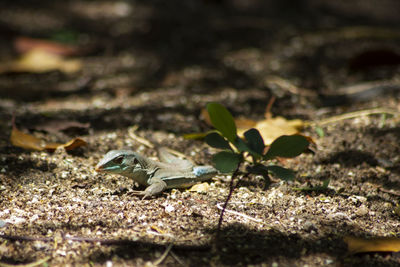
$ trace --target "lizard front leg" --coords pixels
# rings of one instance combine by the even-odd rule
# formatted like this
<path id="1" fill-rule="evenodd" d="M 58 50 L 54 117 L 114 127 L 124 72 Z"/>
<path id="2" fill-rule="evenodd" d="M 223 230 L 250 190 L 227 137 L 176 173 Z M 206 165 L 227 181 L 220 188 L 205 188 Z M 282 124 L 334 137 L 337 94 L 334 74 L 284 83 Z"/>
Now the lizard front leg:
<path id="1" fill-rule="evenodd" d="M 167 185 L 164 181 L 159 178 L 152 178 L 149 182 L 150 185 L 143 191 L 132 191 L 131 193 L 135 195 L 143 195 L 143 199 L 157 195 L 161 193 L 166 189 L 167 189 Z"/>

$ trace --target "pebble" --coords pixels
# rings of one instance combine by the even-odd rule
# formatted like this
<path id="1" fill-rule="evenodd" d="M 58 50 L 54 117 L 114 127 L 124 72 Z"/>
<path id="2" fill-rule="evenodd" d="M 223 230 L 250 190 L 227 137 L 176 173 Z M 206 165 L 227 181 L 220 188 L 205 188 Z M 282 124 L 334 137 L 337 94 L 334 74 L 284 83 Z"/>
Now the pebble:
<path id="1" fill-rule="evenodd" d="M 361 205 L 356 212 L 356 215 L 361 216 L 367 215 L 369 211 L 369 210 L 365 205 Z"/>

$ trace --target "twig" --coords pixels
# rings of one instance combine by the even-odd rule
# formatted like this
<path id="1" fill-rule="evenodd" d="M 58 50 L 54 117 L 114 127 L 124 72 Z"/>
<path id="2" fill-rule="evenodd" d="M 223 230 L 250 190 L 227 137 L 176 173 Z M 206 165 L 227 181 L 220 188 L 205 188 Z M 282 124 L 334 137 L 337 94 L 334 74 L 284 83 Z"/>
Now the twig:
<path id="1" fill-rule="evenodd" d="M 139 136 L 135 134 L 135 132 L 138 128 L 138 126 L 136 124 L 128 129 L 128 133 L 131 138 L 146 146 L 150 148 L 154 148 L 154 146 L 151 142 L 146 139 Z"/>
<path id="2" fill-rule="evenodd" d="M 52 257 L 48 256 L 44 258 L 34 262 L 26 264 L 15 264 L 17 265 L 12 264 L 8 264 L 0 262 L 0 267 L 34 267 L 45 263 Z"/>
<path id="3" fill-rule="evenodd" d="M 155 146 L 155 145 L 146 139 L 139 136 L 135 133 L 138 128 L 138 127 L 136 124 L 128 129 L 128 133 L 131 138 L 144 145 L 150 148 L 154 148 Z M 168 148 L 166 148 L 168 152 L 182 158 L 186 158 L 187 157 L 183 154 L 175 150 Z"/>
<path id="4" fill-rule="evenodd" d="M 396 191 L 389 190 L 384 188 L 379 188 L 380 191 L 391 194 L 396 196 L 400 196 L 400 192 Z"/>
<path id="5" fill-rule="evenodd" d="M 242 213 L 239 213 L 239 212 L 227 209 L 225 209 L 225 213 L 226 212 L 237 215 L 238 216 L 254 221 L 259 223 L 263 221 L 260 219 L 258 219 L 254 218 Z M 221 206 L 222 203 L 217 203 L 217 208 L 221 210 L 224 208 L 222 207 Z M 244 204 L 244 203 L 237 202 L 237 203 Z M 232 202 L 231 204 L 233 204 Z"/>
<path id="6" fill-rule="evenodd" d="M 175 253 L 171 251 L 170 253 L 173 258 L 180 264 L 183 266 L 187 266 Z"/>
<path id="7" fill-rule="evenodd" d="M 265 112 L 265 118 L 267 119 L 271 119 L 272 116 L 271 111 L 273 105 L 276 99 L 275 96 L 272 96 L 268 102 Z"/>
<path id="8" fill-rule="evenodd" d="M 174 154 L 174 155 L 179 157 L 182 158 L 187 158 L 187 156 L 182 153 L 180 153 L 180 152 L 169 148 L 165 148 L 169 153 Z"/>
<path id="9" fill-rule="evenodd" d="M 166 258 L 173 245 L 172 243 L 170 244 L 169 244 L 167 248 L 161 257 L 152 264 L 156 266 L 158 265 Z"/>
<path id="10" fill-rule="evenodd" d="M 339 121 L 353 118 L 362 116 L 366 116 L 376 114 L 387 114 L 400 116 L 400 112 L 399 112 L 395 110 L 384 108 L 376 108 L 372 109 L 369 109 L 352 112 L 347 113 L 339 115 L 324 119 L 311 123 L 311 125 L 323 125 Z"/>

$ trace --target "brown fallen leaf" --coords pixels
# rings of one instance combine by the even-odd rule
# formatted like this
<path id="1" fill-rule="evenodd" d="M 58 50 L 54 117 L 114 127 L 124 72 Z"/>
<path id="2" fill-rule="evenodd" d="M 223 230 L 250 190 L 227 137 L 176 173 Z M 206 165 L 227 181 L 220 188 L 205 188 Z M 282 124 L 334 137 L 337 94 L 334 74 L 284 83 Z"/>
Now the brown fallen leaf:
<path id="1" fill-rule="evenodd" d="M 400 238 L 392 237 L 377 237 L 366 239 L 368 238 L 364 238 L 352 237 L 348 236 L 344 238 L 344 242 L 347 243 L 348 248 L 348 252 L 352 254 L 360 253 L 373 252 L 400 252 Z"/>
<path id="2" fill-rule="evenodd" d="M 62 147 L 68 151 L 87 144 L 83 139 L 79 138 L 75 138 L 64 144 L 60 143 L 55 143 L 51 142 L 47 143 L 40 139 L 34 136 L 24 133 L 17 129 L 13 121 L 13 127 L 10 138 L 10 142 L 15 146 L 23 148 L 29 150 L 34 150 L 41 151 L 46 150 L 52 152 L 56 150 L 57 148 Z"/>
<path id="3" fill-rule="evenodd" d="M 14 42 L 14 46 L 16 50 L 20 53 L 25 53 L 35 49 L 39 49 L 46 52 L 59 55 L 66 56 L 71 56 L 79 54 L 80 51 L 78 47 L 76 46 L 64 44 L 57 42 L 48 40 L 40 39 L 25 37 L 17 37 Z"/>
<path id="4" fill-rule="evenodd" d="M 83 139 L 79 138 L 75 138 L 64 144 L 58 143 L 48 143 L 45 145 L 45 149 L 51 152 L 55 151 L 57 148 L 62 147 L 66 150 L 69 151 L 75 149 L 75 148 L 87 145 L 87 144 Z"/>
<path id="5" fill-rule="evenodd" d="M 20 131 L 13 124 L 13 128 L 11 134 L 10 140 L 13 145 L 19 147 L 29 150 L 36 150 L 40 151 L 44 150 L 44 144 L 42 140 L 31 135 L 24 133 Z"/>
<path id="6" fill-rule="evenodd" d="M 212 123 L 209 115 L 207 109 L 203 108 L 202 110 L 201 108 L 200 119 L 201 119 L 205 121 L 207 125 L 208 124 L 210 126 L 212 126 Z"/>
<path id="7" fill-rule="evenodd" d="M 34 49 L 22 54 L 20 58 L 11 62 L 7 62 L 0 64 L 0 73 L 15 72 L 23 72 L 40 73 L 57 70 L 67 73 L 71 73 L 79 71 L 82 67 L 81 61 L 77 59 L 70 59 L 72 60 L 64 59 L 62 56 L 47 52 L 40 49 Z"/>

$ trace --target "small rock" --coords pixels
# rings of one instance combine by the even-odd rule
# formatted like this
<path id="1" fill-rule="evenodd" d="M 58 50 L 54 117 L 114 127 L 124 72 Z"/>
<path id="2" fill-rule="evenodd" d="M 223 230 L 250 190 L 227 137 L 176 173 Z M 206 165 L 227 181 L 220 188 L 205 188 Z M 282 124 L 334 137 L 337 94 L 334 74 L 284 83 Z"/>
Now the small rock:
<path id="1" fill-rule="evenodd" d="M 168 213 L 172 212 L 176 209 L 171 205 L 167 205 L 165 208 L 165 211 Z"/>
<path id="2" fill-rule="evenodd" d="M 356 215 L 361 216 L 367 215 L 369 211 L 369 210 L 365 205 L 361 205 L 356 212 Z"/>

